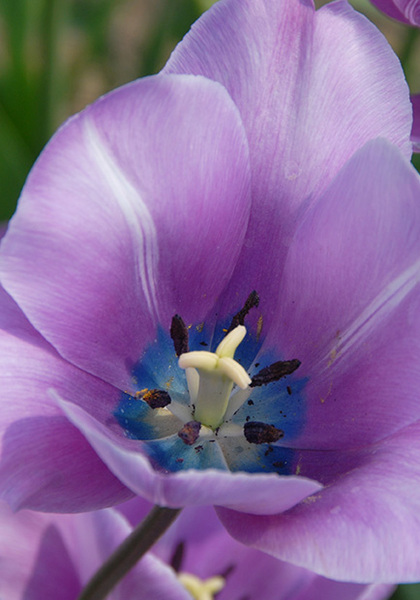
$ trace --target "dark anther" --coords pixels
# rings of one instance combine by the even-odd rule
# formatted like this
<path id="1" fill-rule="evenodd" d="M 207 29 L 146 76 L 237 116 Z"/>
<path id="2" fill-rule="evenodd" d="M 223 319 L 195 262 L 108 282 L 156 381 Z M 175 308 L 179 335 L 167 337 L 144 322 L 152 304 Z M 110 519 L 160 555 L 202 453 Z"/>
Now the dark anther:
<path id="1" fill-rule="evenodd" d="M 165 391 L 157 389 L 149 390 L 141 396 L 144 401 L 153 409 L 166 407 L 167 405 L 171 403 L 171 399 L 169 394 Z"/>
<path id="2" fill-rule="evenodd" d="M 170 564 L 174 570 L 177 574 L 180 570 L 182 565 L 184 555 L 185 545 L 183 541 L 182 541 L 177 544 L 171 559 Z"/>
<path id="3" fill-rule="evenodd" d="M 242 309 L 234 316 L 230 325 L 227 331 L 227 334 L 234 329 L 239 325 L 244 325 L 245 318 L 249 312 L 253 307 L 258 307 L 259 303 L 259 297 L 256 291 L 254 289 L 249 295 Z"/>
<path id="4" fill-rule="evenodd" d="M 172 319 L 170 331 L 170 335 L 173 341 L 176 355 L 179 357 L 180 355 L 189 351 L 189 341 L 188 330 L 182 318 L 176 313 Z"/>
<path id="5" fill-rule="evenodd" d="M 278 380 L 283 377 L 292 373 L 300 366 L 301 363 L 297 358 L 289 361 L 279 361 L 269 366 L 264 368 L 253 377 L 249 387 L 255 387 L 264 385 Z"/>
<path id="6" fill-rule="evenodd" d="M 249 422 L 244 424 L 244 433 L 246 440 L 250 443 L 255 444 L 272 443 L 278 441 L 284 434 L 284 432 L 272 425 L 261 422 L 253 421 L 255 422 Z"/>
<path id="7" fill-rule="evenodd" d="M 178 435 L 186 445 L 193 445 L 196 441 L 198 439 L 201 426 L 201 423 L 197 421 L 189 421 L 178 431 Z"/>

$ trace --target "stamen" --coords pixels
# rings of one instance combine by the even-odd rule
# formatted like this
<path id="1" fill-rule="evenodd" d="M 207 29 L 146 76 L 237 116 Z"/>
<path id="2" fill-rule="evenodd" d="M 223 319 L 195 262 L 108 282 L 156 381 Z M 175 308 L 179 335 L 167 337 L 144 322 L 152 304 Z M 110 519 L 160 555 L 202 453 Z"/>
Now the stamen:
<path id="1" fill-rule="evenodd" d="M 191 367 L 198 369 L 202 369 L 207 371 L 211 371 L 215 369 L 218 362 L 218 358 L 215 353 L 210 352 L 206 351 L 193 351 L 181 355 L 178 362 L 179 366 L 184 369 Z"/>
<path id="2" fill-rule="evenodd" d="M 244 390 L 248 387 L 251 382 L 251 380 L 248 374 L 242 366 L 236 361 L 232 358 L 228 357 L 223 357 L 219 359 L 218 368 L 230 379 L 240 388 Z"/>
<path id="3" fill-rule="evenodd" d="M 258 307 L 259 303 L 259 297 L 256 291 L 254 289 L 248 297 L 245 303 L 243 308 L 234 316 L 230 325 L 228 329 L 227 334 L 228 334 L 233 330 L 239 325 L 244 325 L 245 318 L 249 312 L 253 307 Z"/>
<path id="4" fill-rule="evenodd" d="M 194 416 L 196 420 L 213 429 L 217 428 L 222 423 L 228 404 L 234 383 L 242 389 L 246 389 L 251 382 L 251 378 L 242 366 L 233 358 L 235 351 L 246 335 L 246 328 L 240 324 L 224 338 L 217 347 L 216 352 L 202 351 L 193 351 L 181 355 L 178 362 L 179 366 L 187 371 L 193 368 L 198 374 L 198 391 L 197 387 L 197 381 L 188 374 L 193 394 L 190 398 L 192 406 L 194 403 Z"/>
<path id="5" fill-rule="evenodd" d="M 194 368 L 190 367 L 185 369 L 185 372 L 187 383 L 190 399 L 190 403 L 191 405 L 195 404 L 196 399 L 198 395 L 200 378 L 198 371 Z"/>
<path id="6" fill-rule="evenodd" d="M 220 342 L 215 352 L 219 357 L 228 357 L 233 358 L 235 352 L 240 343 L 242 342 L 246 334 L 246 329 L 243 325 L 239 325 L 233 330 L 225 336 L 223 340 Z"/>
<path id="7" fill-rule="evenodd" d="M 193 420 L 184 424 L 184 426 L 178 431 L 178 435 L 186 445 L 193 445 L 196 441 L 198 439 L 201 427 L 201 423 L 197 421 Z"/>
<path id="8" fill-rule="evenodd" d="M 278 380 L 283 377 L 292 373 L 300 366 L 301 362 L 297 359 L 293 359 L 288 361 L 279 361 L 263 369 L 253 376 L 249 387 L 255 387 L 264 385 Z"/>
<path id="9" fill-rule="evenodd" d="M 203 581 L 198 577 L 194 575 L 186 573 L 179 573 L 178 578 L 181 583 L 192 596 L 196 600 L 214 600 L 214 595 L 221 591 L 225 585 L 225 580 L 220 576 L 215 576 Z"/>
<path id="10" fill-rule="evenodd" d="M 182 318 L 176 313 L 172 319 L 170 331 L 170 335 L 173 341 L 176 355 L 179 357 L 180 355 L 189 351 L 189 339 L 188 330 Z"/>
<path id="11" fill-rule="evenodd" d="M 152 389 L 144 393 L 141 397 L 152 409 L 163 408 L 171 403 L 171 398 L 167 392 L 162 390 L 156 389 Z"/>
<path id="12" fill-rule="evenodd" d="M 251 421 L 244 424 L 244 433 L 246 440 L 250 443 L 254 444 L 273 443 L 277 441 L 284 436 L 284 432 L 272 425 L 266 424 L 262 422 L 256 422 L 258 421 L 251 422 Z"/>

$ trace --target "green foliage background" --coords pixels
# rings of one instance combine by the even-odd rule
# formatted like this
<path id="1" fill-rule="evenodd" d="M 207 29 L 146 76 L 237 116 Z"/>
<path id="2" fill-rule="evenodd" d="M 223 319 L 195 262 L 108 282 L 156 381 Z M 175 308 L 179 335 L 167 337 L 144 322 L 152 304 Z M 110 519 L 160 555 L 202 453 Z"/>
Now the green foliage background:
<path id="1" fill-rule="evenodd" d="M 7 221 L 13 213 L 26 176 L 43 147 L 57 127 L 68 117 L 105 92 L 133 79 L 156 72 L 162 67 L 173 48 L 203 11 L 212 4 L 213 0 L 0 0 L 0 221 Z M 401 59 L 412 93 L 420 93 L 420 33 L 418 29 L 406 27 L 388 19 L 371 6 L 367 0 L 352 0 L 355 7 L 366 14 L 384 33 Z M 420 600 L 420 584 L 399 586 L 392 600 Z M 420 171 L 420 154 L 412 160 Z M 315 0 L 318 7 L 329 0 Z"/>

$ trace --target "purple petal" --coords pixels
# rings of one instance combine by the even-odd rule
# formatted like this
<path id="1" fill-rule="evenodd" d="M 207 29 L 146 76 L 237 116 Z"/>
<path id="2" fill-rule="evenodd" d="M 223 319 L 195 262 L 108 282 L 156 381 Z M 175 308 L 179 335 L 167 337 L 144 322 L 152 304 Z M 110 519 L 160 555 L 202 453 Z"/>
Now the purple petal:
<path id="1" fill-rule="evenodd" d="M 298 376 L 310 378 L 304 390 L 307 400 L 306 424 L 300 437 L 290 443 L 298 448 L 321 449 L 357 448 L 379 439 L 419 418 L 418 390 L 420 385 L 419 311 L 420 307 L 420 179 L 415 169 L 400 157 L 397 150 L 383 140 L 370 143 L 351 159 L 324 195 L 305 216 L 291 244 L 280 291 L 277 324 L 273 326 L 266 341 L 267 348 L 280 346 L 284 355 L 302 360 Z"/>
<path id="2" fill-rule="evenodd" d="M 404 23 L 420 27 L 420 0 L 371 0 L 372 4 L 373 4 L 389 16 Z"/>
<path id="3" fill-rule="evenodd" d="M 411 98 L 413 109 L 413 124 L 411 136 L 411 140 L 413 144 L 413 151 L 420 154 L 420 94 L 414 95 Z"/>
<path id="4" fill-rule="evenodd" d="M 141 442 L 121 437 L 97 421 L 77 405 L 61 400 L 60 404 L 68 418 L 79 428 L 92 445 L 98 454 L 116 476 L 135 493 L 158 505 L 176 507 L 191 505 L 220 505 L 255 514 L 274 514 L 285 510 L 322 487 L 318 482 L 302 477 L 286 476 L 282 477 L 274 474 L 259 474 L 233 473 L 211 469 L 200 471 L 192 469 L 173 474 L 159 473 L 152 468 L 147 458 L 143 455 Z"/>
<path id="5" fill-rule="evenodd" d="M 132 83 L 102 98 L 65 124 L 45 149 L 30 175 L 2 246 L 1 272 L 4 285 L 37 329 L 72 363 L 126 390 L 131 386 L 130 370 L 155 334 L 157 321 L 169 328 L 171 317 L 180 310 L 186 322 L 200 322 L 230 277 L 241 247 L 249 214 L 249 172 L 247 142 L 237 109 L 222 86 L 206 79 L 187 76 L 157 76 Z"/>
<path id="6" fill-rule="evenodd" d="M 410 157 L 411 108 L 408 89 L 399 61 L 379 31 L 345 2 L 332 3 L 315 13 L 311 2 L 252 0 L 236 1 L 226 0 L 215 4 L 195 25 L 173 53 L 164 71 L 202 74 L 223 84 L 239 108 L 249 140 L 253 186 L 253 206 L 245 251 L 230 289 L 232 297 L 243 291 L 243 272 L 247 273 L 248 290 L 255 289 L 268 300 L 275 294 L 285 255 L 296 225 L 296 210 L 300 207 L 304 210 L 309 197 L 316 197 L 324 190 L 352 154 L 369 140 L 382 136 L 399 146 L 405 156 Z M 262 268 L 259 256 L 264 256 L 264 262 L 270 269 Z"/>
<path id="7" fill-rule="evenodd" d="M 0 289 L 0 343 L 2 362 L 0 417 L 2 445 L 2 455 L 0 465 L 0 480 L 3 497 L 15 508 L 22 507 L 56 511 L 89 510 L 120 501 L 130 496 L 130 492 L 112 475 L 80 433 L 64 417 L 49 394 L 50 387 L 77 400 L 85 403 L 89 398 L 92 409 L 96 406 L 99 415 L 107 409 L 107 398 L 115 396 L 116 390 L 73 367 L 61 359 L 50 345 L 35 331 L 15 304 L 4 291 Z"/>
<path id="8" fill-rule="evenodd" d="M 224 509 L 218 509 L 219 515 L 230 533 L 242 542 L 325 576 L 340 580 L 350 580 L 356 582 L 375 582 L 419 581 L 418 541 L 420 534 L 420 488 L 416 483 L 420 474 L 420 425 L 416 424 L 401 431 L 366 451 L 364 464 L 340 477 L 336 482 L 315 495 L 308 498 L 283 515 L 263 516 L 245 515 Z"/>

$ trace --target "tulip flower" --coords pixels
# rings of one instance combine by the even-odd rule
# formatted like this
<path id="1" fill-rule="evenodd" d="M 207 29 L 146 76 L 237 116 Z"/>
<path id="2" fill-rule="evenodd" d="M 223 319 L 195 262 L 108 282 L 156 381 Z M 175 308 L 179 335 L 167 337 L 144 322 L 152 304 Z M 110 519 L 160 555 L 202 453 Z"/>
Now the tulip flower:
<path id="1" fill-rule="evenodd" d="M 418 494 L 419 338 L 420 180 L 410 163 L 412 118 L 408 90 L 397 58 L 377 30 L 345 2 L 332 3 L 317 12 L 308 0 L 221 0 L 200 19 L 176 50 L 161 74 L 131 83 L 110 93 L 67 122 L 50 141 L 29 176 L 0 251 L 2 373 L 0 493 L 14 508 L 69 512 L 98 509 L 137 495 L 163 507 L 214 505 L 227 528 L 244 543 L 327 577 L 365 583 L 418 579 Z"/>

